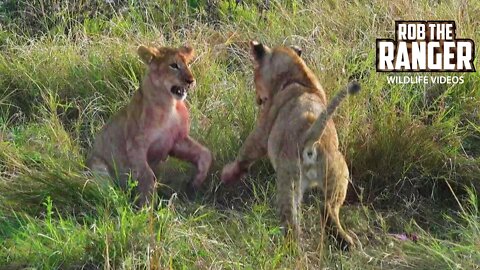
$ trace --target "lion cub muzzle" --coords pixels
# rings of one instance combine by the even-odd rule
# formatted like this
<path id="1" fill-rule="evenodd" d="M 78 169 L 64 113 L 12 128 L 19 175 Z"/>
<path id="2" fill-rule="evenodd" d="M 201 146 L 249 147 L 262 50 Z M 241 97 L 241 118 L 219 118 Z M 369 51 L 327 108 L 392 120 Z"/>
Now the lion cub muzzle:
<path id="1" fill-rule="evenodd" d="M 170 91 L 174 98 L 182 101 L 186 99 L 189 90 L 193 89 L 195 86 L 195 80 L 192 74 L 188 72 L 184 71 L 179 71 L 183 73 L 184 73 L 182 77 L 183 77 L 183 82 L 182 82 L 177 85 L 173 85 L 170 89 Z"/>

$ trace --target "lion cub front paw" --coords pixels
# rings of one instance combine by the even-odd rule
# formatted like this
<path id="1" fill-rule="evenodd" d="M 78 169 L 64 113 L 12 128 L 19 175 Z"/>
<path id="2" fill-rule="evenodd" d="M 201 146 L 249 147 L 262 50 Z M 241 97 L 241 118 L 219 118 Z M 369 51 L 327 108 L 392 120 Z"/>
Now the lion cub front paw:
<path id="1" fill-rule="evenodd" d="M 225 166 L 222 171 L 221 178 L 221 182 L 225 184 L 233 183 L 238 181 L 242 178 L 245 173 L 240 166 L 241 165 L 237 162 L 232 162 Z"/>

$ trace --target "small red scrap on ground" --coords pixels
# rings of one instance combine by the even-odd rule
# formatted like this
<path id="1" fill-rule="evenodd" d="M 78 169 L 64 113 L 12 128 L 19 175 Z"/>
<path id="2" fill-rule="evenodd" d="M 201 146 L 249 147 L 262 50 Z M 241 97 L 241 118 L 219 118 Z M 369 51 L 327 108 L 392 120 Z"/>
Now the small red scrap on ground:
<path id="1" fill-rule="evenodd" d="M 391 236 L 399 240 L 404 241 L 410 240 L 417 243 L 418 237 L 416 234 L 412 233 L 402 233 L 400 234 L 388 234 Z"/>

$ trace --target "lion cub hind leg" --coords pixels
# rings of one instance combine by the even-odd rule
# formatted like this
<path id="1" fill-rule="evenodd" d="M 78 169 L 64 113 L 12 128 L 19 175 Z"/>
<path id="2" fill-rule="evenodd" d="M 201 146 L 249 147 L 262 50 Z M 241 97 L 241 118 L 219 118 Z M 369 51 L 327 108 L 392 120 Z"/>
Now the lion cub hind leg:
<path id="1" fill-rule="evenodd" d="M 284 234 L 292 233 L 295 238 L 299 239 L 301 232 L 299 221 L 299 215 L 302 192 L 300 192 L 300 172 L 298 163 L 294 161 L 290 161 L 288 162 L 282 161 L 281 166 L 278 166 L 276 173 L 277 179 L 276 183 L 277 185 L 277 208 Z"/>
<path id="2" fill-rule="evenodd" d="M 325 205 L 327 213 L 324 218 L 329 226 L 333 234 L 336 238 L 343 250 L 347 250 L 351 247 L 355 247 L 352 237 L 346 232 L 341 224 L 339 215 L 340 209 L 343 204 L 344 203 L 348 186 L 348 181 L 349 173 L 347 165 L 341 153 L 337 151 L 334 155 L 333 153 L 334 159 L 330 159 L 330 160 L 324 182 L 322 188 L 325 195 Z"/>
<path id="3" fill-rule="evenodd" d="M 111 177 L 109 167 L 105 161 L 97 156 L 92 156 L 87 159 L 86 164 L 86 165 L 94 175 L 97 175 L 103 177 Z"/>
<path id="4" fill-rule="evenodd" d="M 327 214 L 324 218 L 326 221 L 332 234 L 340 246 L 342 250 L 348 250 L 355 247 L 355 244 L 351 236 L 345 231 L 340 222 L 339 213 L 340 207 L 341 205 L 333 203 L 326 203 Z"/>
<path id="5" fill-rule="evenodd" d="M 97 156 L 92 156 L 87 159 L 86 164 L 90 171 L 94 176 L 98 176 L 102 178 L 105 178 L 110 179 L 110 177 L 112 177 L 110 170 L 110 168 L 106 162 L 101 158 Z"/>
<path id="6" fill-rule="evenodd" d="M 112 172 L 109 165 L 100 157 L 92 155 L 86 161 L 86 166 L 88 170 L 84 172 L 89 176 L 93 176 L 93 180 L 101 189 L 106 189 L 112 186 Z"/>

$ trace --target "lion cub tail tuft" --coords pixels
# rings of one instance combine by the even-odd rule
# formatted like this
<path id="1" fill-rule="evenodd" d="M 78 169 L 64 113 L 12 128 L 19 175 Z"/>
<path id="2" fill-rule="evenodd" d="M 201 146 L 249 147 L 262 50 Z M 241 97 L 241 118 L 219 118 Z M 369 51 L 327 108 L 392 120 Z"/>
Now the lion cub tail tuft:
<path id="1" fill-rule="evenodd" d="M 348 94 L 353 95 L 358 93 L 361 89 L 361 88 L 360 84 L 356 81 L 351 81 L 347 87 Z"/>

